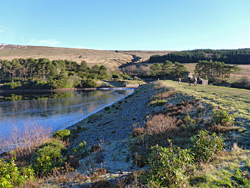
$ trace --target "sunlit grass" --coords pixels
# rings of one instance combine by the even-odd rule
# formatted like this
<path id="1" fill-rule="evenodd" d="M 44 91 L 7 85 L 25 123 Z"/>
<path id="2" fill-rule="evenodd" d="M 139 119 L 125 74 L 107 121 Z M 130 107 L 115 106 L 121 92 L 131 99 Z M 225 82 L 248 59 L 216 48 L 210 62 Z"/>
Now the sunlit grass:
<path id="1" fill-rule="evenodd" d="M 166 80 L 168 81 L 163 81 L 163 83 L 169 86 L 173 87 L 178 91 L 180 91 L 189 95 L 191 95 L 198 99 L 202 100 L 203 102 L 211 104 L 214 106 L 219 106 L 229 111 L 235 115 L 235 117 L 245 118 L 246 119 L 250 120 L 250 92 L 249 90 L 241 89 L 230 88 L 217 86 L 207 85 L 190 86 L 186 83 L 181 83 L 179 86 L 178 82 L 172 81 Z"/>
<path id="2" fill-rule="evenodd" d="M 192 187 L 236 187 L 240 186 L 245 187 L 250 187 L 249 172 L 249 166 L 250 150 L 244 150 L 240 148 L 235 144 L 230 152 L 225 152 L 216 157 L 218 158 L 211 163 L 198 164 L 200 165 L 195 169 L 193 176 L 190 178 Z"/>

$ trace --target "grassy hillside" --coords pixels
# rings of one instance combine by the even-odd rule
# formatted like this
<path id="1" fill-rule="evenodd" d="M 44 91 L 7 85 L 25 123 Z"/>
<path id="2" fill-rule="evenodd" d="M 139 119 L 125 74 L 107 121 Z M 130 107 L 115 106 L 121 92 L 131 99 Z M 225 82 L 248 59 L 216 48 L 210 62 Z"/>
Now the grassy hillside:
<path id="1" fill-rule="evenodd" d="M 11 60 L 15 58 L 30 58 L 28 57 L 37 58 L 47 58 L 51 60 L 60 59 L 66 59 L 75 61 L 79 63 L 84 60 L 91 66 L 96 64 L 100 65 L 104 65 L 111 69 L 115 69 L 121 65 L 128 62 L 132 62 L 134 58 L 132 55 L 135 55 L 139 57 L 138 60 L 146 60 L 152 55 L 157 54 L 161 55 L 166 54 L 170 51 L 111 51 L 98 50 L 88 49 L 64 48 L 54 47 L 36 46 L 10 45 L 0 44 L 0 59 Z"/>

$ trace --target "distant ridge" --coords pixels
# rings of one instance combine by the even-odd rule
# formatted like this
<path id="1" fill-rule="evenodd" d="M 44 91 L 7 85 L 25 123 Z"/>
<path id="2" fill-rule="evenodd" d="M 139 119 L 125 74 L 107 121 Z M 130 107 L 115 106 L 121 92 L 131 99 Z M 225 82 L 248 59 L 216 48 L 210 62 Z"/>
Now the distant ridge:
<path id="1" fill-rule="evenodd" d="M 4 44 L 0 44 L 0 59 L 11 60 L 17 58 L 47 58 L 51 60 L 60 59 L 66 59 L 78 62 L 79 63 L 84 60 L 91 66 L 96 64 L 100 65 L 104 65 L 113 70 L 117 69 L 120 65 L 132 62 L 137 62 L 148 60 L 151 55 L 165 55 L 171 51 L 153 51 L 133 50 L 129 51 L 117 50 L 101 50 L 87 49 L 73 48 L 57 47 L 35 46 L 24 45 Z"/>

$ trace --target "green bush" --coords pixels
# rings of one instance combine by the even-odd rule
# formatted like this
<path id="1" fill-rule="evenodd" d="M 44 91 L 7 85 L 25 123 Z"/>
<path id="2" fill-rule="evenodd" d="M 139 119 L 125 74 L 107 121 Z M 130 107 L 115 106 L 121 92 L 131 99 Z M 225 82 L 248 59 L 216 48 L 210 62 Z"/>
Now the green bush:
<path id="1" fill-rule="evenodd" d="M 46 176 L 50 173 L 52 173 L 53 169 L 56 167 L 62 167 L 67 158 L 62 155 L 62 149 L 65 149 L 65 147 L 62 142 L 63 141 L 58 140 L 54 140 L 49 143 L 47 143 L 43 145 L 35 151 L 36 152 L 32 155 L 31 162 L 32 167 L 39 176 Z"/>
<path id="2" fill-rule="evenodd" d="M 195 161 L 200 162 L 208 162 L 214 159 L 216 154 L 221 151 L 222 151 L 225 144 L 221 136 L 217 136 L 216 133 L 214 133 L 210 135 L 208 131 L 204 130 L 206 131 L 199 131 L 199 133 L 191 138 L 191 149 L 193 156 L 194 154 Z"/>
<path id="3" fill-rule="evenodd" d="M 18 168 L 14 162 L 14 158 L 12 158 L 10 162 L 7 162 L 2 159 L 0 159 L 0 187 L 19 187 L 23 185 L 26 182 L 30 180 L 34 179 L 34 170 L 30 168 L 21 168 L 23 169 Z"/>
<path id="4" fill-rule="evenodd" d="M 230 115 L 229 112 L 228 112 L 224 110 L 220 109 L 218 110 L 214 110 L 213 113 L 213 121 L 217 124 L 219 124 L 225 126 L 229 126 L 234 124 L 234 119 L 233 115 Z"/>
<path id="5" fill-rule="evenodd" d="M 75 155 L 81 157 L 87 156 L 89 153 L 89 151 L 87 149 L 87 145 L 86 141 L 82 141 L 84 142 L 80 142 L 77 147 L 74 147 L 73 150 Z"/>
<path id="6" fill-rule="evenodd" d="M 70 134 L 70 130 L 66 129 L 62 129 L 64 130 L 59 130 L 55 132 L 53 132 L 53 137 L 56 138 L 57 138 L 61 140 L 65 141 L 69 138 Z"/>
<path id="7" fill-rule="evenodd" d="M 93 88 L 97 87 L 97 83 L 92 79 L 86 79 L 88 80 L 83 80 L 81 84 L 83 88 Z"/>
<path id="8" fill-rule="evenodd" d="M 6 88 L 9 89 L 16 89 L 22 86 L 22 83 L 20 81 L 16 81 L 16 83 L 13 79 L 12 81 L 6 84 Z"/>
<path id="9" fill-rule="evenodd" d="M 152 147 L 152 154 L 151 152 L 148 162 L 149 160 L 149 168 L 147 181 L 150 185 L 150 187 L 181 187 L 185 186 L 188 182 L 187 180 L 187 176 L 186 176 L 188 168 L 192 166 L 193 157 L 187 149 L 181 149 L 178 147 L 172 145 L 171 140 L 169 140 L 170 144 L 170 147 L 166 148 L 158 146 Z"/>
<path id="10" fill-rule="evenodd" d="M 68 84 L 68 79 L 61 79 L 57 80 L 55 79 L 51 79 L 47 82 L 48 88 L 53 89 L 68 88 L 72 87 Z"/>

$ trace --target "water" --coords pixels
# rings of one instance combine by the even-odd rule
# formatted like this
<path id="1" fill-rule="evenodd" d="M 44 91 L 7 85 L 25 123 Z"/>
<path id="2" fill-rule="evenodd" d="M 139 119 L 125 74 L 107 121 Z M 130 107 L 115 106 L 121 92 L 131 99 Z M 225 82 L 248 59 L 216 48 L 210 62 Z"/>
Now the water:
<path id="1" fill-rule="evenodd" d="M 91 114 L 99 110 L 132 93 L 133 90 L 111 90 L 103 91 L 98 90 L 94 91 L 80 91 L 49 94 L 29 95 L 0 95 L 0 138 L 8 138 L 15 127 L 18 130 L 22 130 L 36 126 L 42 126 L 53 131 L 65 128 L 70 126 L 85 118 Z"/>

